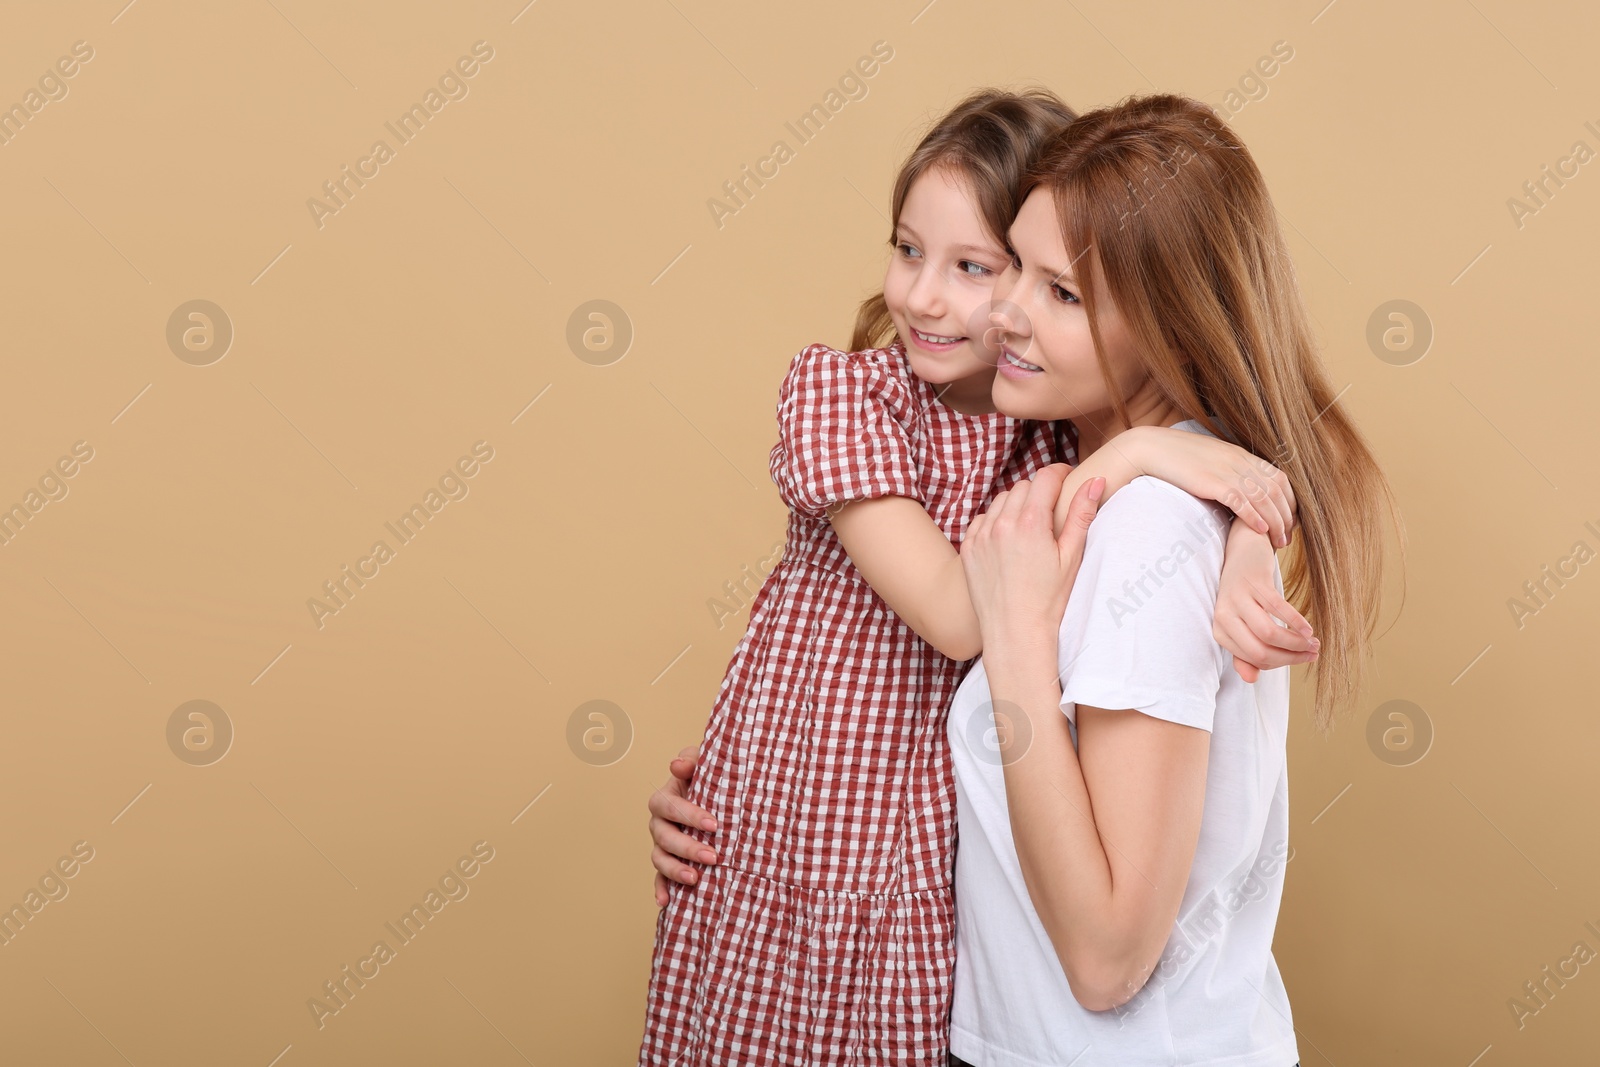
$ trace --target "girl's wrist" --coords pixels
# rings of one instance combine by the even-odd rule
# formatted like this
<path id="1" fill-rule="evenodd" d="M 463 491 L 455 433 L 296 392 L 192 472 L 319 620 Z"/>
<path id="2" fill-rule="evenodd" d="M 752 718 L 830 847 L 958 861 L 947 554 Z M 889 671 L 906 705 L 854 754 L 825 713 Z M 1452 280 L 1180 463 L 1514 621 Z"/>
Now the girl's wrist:
<path id="1" fill-rule="evenodd" d="M 984 659 L 986 672 L 991 679 L 998 676 L 1020 680 L 1055 677 L 1057 667 L 1058 645 L 1056 632 L 1052 630 L 1048 636 L 1031 632 L 1023 634 L 994 633 L 984 635 Z"/>

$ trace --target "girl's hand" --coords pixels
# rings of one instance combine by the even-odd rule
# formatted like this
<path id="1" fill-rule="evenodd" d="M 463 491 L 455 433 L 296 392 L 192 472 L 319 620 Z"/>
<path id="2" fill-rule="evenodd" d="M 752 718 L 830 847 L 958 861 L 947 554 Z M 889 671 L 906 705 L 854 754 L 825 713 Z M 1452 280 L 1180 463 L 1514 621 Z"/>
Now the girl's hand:
<path id="1" fill-rule="evenodd" d="M 1068 517 L 1058 537 L 1053 531 L 1053 515 L 1064 479 L 1070 469 L 1064 464 L 1053 464 L 1038 471 L 1031 480 L 1000 494 L 986 511 L 970 523 L 961 544 L 961 558 L 982 633 L 984 648 L 991 655 L 1027 641 L 1039 642 L 1046 633 L 1052 651 L 1072 586 L 1083 557 L 1087 530 L 1104 489 L 1105 479 L 1099 476 L 1082 485 L 1072 499 Z"/>
<path id="2" fill-rule="evenodd" d="M 1277 592 L 1274 580 L 1275 552 L 1264 537 L 1236 521 L 1229 530 L 1213 624 L 1214 639 L 1232 654 L 1235 671 L 1247 682 L 1256 682 L 1261 670 L 1317 660 L 1320 643 L 1306 619 Z"/>
<path id="3" fill-rule="evenodd" d="M 1285 547 L 1296 524 L 1296 501 L 1287 476 L 1278 468 L 1238 446 L 1208 435 L 1169 427 L 1145 426 L 1122 432 L 1112 441 L 1146 474 L 1165 480 L 1200 498 L 1214 500 L 1228 507 L 1255 532 L 1269 535 L 1273 547 Z"/>
<path id="4" fill-rule="evenodd" d="M 668 902 L 668 879 L 691 885 L 698 881 L 698 871 L 680 860 L 709 864 L 717 863 L 716 852 L 683 831 L 685 827 L 694 826 L 710 832 L 716 830 L 716 821 L 708 812 L 685 800 L 685 787 L 692 780 L 697 762 L 698 749 L 686 746 L 669 765 L 672 777 L 662 788 L 652 793 L 648 806 L 650 812 L 649 829 L 653 843 L 651 861 L 657 872 L 654 885 L 656 903 L 663 908 Z"/>

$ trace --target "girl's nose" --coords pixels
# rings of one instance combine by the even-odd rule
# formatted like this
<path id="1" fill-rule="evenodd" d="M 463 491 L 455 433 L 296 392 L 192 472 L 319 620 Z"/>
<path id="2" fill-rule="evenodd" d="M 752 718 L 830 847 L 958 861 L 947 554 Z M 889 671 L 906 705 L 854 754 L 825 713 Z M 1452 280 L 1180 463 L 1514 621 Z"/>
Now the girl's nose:
<path id="1" fill-rule="evenodd" d="M 935 318 L 942 317 L 944 310 L 944 281 L 936 270 L 924 267 L 913 284 L 907 298 L 908 309 L 920 318 Z"/>

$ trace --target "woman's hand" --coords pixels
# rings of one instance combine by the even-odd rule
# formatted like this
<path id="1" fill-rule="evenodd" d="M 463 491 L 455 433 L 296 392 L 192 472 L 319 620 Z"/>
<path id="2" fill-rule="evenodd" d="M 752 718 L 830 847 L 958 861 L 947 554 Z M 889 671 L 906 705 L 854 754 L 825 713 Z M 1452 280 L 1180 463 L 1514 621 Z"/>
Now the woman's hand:
<path id="1" fill-rule="evenodd" d="M 1237 521 L 1230 526 L 1213 622 L 1213 636 L 1218 643 L 1233 654 L 1234 669 L 1247 682 L 1256 682 L 1261 670 L 1316 661 L 1320 645 L 1308 621 L 1278 592 L 1274 581 L 1275 553 L 1264 537 Z"/>
<path id="2" fill-rule="evenodd" d="M 1209 435 L 1169 427 L 1141 426 L 1122 432 L 1105 447 L 1117 446 L 1146 474 L 1165 480 L 1197 497 L 1217 501 L 1230 509 L 1256 532 L 1269 535 L 1273 547 L 1286 547 L 1297 521 L 1295 496 L 1286 475 L 1273 465 L 1238 446 Z"/>
<path id="3" fill-rule="evenodd" d="M 707 831 L 716 831 L 716 820 L 707 812 L 684 799 L 686 786 L 692 780 L 697 762 L 698 749 L 686 746 L 669 765 L 671 777 L 663 787 L 651 794 L 648 806 L 650 812 L 649 829 L 653 844 L 651 861 L 657 872 L 654 886 L 656 903 L 663 908 L 668 902 L 668 879 L 691 885 L 698 881 L 698 871 L 679 860 L 708 864 L 717 863 L 716 851 L 684 832 L 685 827 L 696 826 Z"/>
<path id="4" fill-rule="evenodd" d="M 1069 467 L 1055 463 L 1038 471 L 1032 478 L 997 496 L 987 511 L 970 522 L 961 545 L 961 557 L 981 629 L 986 656 L 1015 649 L 1020 643 L 1048 641 L 1052 656 L 1061 620 L 1082 559 L 1087 529 L 1094 516 L 1106 482 L 1098 476 L 1078 488 L 1059 536 L 1053 532 L 1053 514 Z"/>

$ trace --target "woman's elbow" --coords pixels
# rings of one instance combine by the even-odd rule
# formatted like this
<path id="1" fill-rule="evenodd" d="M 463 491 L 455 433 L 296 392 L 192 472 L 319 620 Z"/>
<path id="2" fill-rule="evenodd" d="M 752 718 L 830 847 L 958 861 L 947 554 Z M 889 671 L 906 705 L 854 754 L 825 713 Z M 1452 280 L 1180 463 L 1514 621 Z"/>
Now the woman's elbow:
<path id="1" fill-rule="evenodd" d="M 1138 971 L 1126 965 L 1125 961 L 1081 961 L 1077 966 L 1064 966 L 1064 971 L 1073 996 L 1084 1009 L 1093 1012 L 1103 1012 L 1115 1010 L 1130 1001 L 1142 989 L 1150 974 L 1149 970 Z"/>

